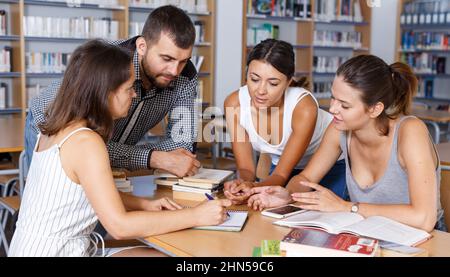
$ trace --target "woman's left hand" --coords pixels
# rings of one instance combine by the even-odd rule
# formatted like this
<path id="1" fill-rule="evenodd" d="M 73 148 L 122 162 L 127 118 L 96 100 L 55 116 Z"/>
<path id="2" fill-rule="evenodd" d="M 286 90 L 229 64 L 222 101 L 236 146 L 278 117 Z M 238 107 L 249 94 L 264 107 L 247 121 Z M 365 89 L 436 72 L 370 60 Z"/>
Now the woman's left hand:
<path id="1" fill-rule="evenodd" d="M 162 197 L 164 198 L 156 199 L 158 200 L 149 201 L 146 209 L 148 211 L 152 211 L 171 210 L 178 210 L 184 208 L 172 200 L 166 197 Z"/>
<path id="2" fill-rule="evenodd" d="M 298 193 L 293 193 L 292 196 L 293 200 L 301 203 L 300 207 L 304 209 L 328 212 L 339 212 L 350 211 L 350 202 L 345 201 L 339 197 L 330 190 L 318 184 L 304 181 L 301 181 L 300 184 L 307 187 L 314 189 L 314 191 Z"/>

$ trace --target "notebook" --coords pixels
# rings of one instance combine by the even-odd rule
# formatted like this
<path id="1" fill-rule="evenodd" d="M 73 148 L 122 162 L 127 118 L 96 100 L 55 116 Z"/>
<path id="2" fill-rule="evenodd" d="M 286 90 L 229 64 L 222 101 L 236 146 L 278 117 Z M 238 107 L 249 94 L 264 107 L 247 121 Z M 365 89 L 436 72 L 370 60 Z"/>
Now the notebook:
<path id="1" fill-rule="evenodd" d="M 232 231 L 237 232 L 241 231 L 245 223 L 248 216 L 248 212 L 246 211 L 241 211 L 229 210 L 228 212 L 230 216 L 226 221 L 219 225 L 211 226 L 201 226 L 193 228 L 194 229 L 205 230 L 228 231 Z"/>

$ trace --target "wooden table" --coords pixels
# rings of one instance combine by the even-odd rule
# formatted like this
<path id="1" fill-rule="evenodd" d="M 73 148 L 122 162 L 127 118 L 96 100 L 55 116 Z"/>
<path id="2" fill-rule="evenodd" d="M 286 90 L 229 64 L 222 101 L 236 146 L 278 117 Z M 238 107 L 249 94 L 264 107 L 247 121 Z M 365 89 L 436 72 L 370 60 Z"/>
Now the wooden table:
<path id="1" fill-rule="evenodd" d="M 0 153 L 17 152 L 21 152 L 24 148 L 24 120 L 20 117 L 4 116 L 6 117 L 0 116 Z M 0 170 L 0 175 L 14 175 L 19 173 L 19 169 L 9 169 L 5 170 Z"/>
<path id="2" fill-rule="evenodd" d="M 271 224 L 277 219 L 262 216 L 259 212 L 250 211 L 246 224 L 241 232 L 228 232 L 197 230 L 190 229 L 144 238 L 141 241 L 171 256 L 178 256 L 187 257 L 191 256 L 210 257 L 251 257 L 253 248 L 260 245 L 261 240 L 268 239 L 281 240 L 291 229 Z M 418 246 L 427 250 L 431 256 L 446 256 L 450 257 L 450 234 L 438 231 L 432 231 L 433 237 L 434 238 Z M 157 189 L 152 193 L 150 193 L 152 184 L 136 184 L 133 182 L 135 189 L 135 194 L 141 196 L 148 196 L 154 198 L 165 197 L 171 197 L 172 193 L 170 188 Z M 147 189 L 147 193 L 142 191 Z M 242 206 L 237 208 L 247 208 Z"/>
<path id="3" fill-rule="evenodd" d="M 440 141 L 441 131 L 439 125 L 440 124 L 445 124 L 449 125 L 450 123 L 450 113 L 446 111 L 432 110 L 416 108 L 412 108 L 412 115 L 414 115 L 421 119 L 427 124 L 431 126 L 435 130 L 434 135 L 434 141 L 437 145 Z"/>

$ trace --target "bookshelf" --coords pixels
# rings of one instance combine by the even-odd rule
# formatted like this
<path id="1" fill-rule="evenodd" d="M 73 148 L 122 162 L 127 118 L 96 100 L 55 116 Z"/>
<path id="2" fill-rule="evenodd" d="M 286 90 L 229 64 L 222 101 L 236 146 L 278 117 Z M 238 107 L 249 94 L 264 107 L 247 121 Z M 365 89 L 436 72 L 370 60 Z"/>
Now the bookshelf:
<path id="1" fill-rule="evenodd" d="M 243 48 L 242 83 L 245 84 L 246 64 L 246 59 L 249 52 L 255 44 L 266 38 L 277 38 L 291 43 L 294 47 L 296 58 L 296 77 L 306 76 L 310 82 L 310 89 L 317 98 L 326 99 L 330 97 L 330 89 L 337 67 L 351 57 L 362 54 L 370 53 L 371 25 L 371 9 L 363 0 L 278 0 L 274 1 L 258 0 L 243 0 Z M 257 7 L 264 7 L 264 2 L 268 3 L 266 10 Z"/>
<path id="2" fill-rule="evenodd" d="M 404 62 L 410 65 L 414 70 L 419 81 L 419 88 L 416 100 L 427 104 L 432 107 L 437 108 L 441 106 L 447 107 L 450 103 L 450 92 L 448 88 L 450 84 L 450 49 L 449 45 L 450 33 L 450 0 L 431 0 L 427 1 L 419 0 L 400 0 L 398 4 L 397 42 L 397 47 L 396 60 Z"/>
<path id="3" fill-rule="evenodd" d="M 149 13 L 159 6 L 167 4 L 174 4 L 186 10 L 197 26 L 202 39 L 196 42 L 192 56 L 203 57 L 199 72 L 200 88 L 204 106 L 214 105 L 213 91 L 214 87 L 214 80 L 215 8 L 215 0 L 200 0 L 178 1 L 168 0 L 162 1 L 126 0 L 0 0 L 0 17 L 3 10 L 6 15 L 6 26 L 4 33 L 0 33 L 0 51 L 5 49 L 12 50 L 10 69 L 0 65 L 0 83 L 0 116 L 4 118 L 21 117 L 24 121 L 28 107 L 28 100 L 53 81 L 62 77 L 70 53 L 78 46 L 90 39 L 99 37 L 110 40 L 126 39 L 139 33 Z M 35 62 L 53 58 L 58 62 L 48 64 Z M 2 107 L 2 86 L 7 86 L 7 91 L 4 95 L 4 103 Z M 85 32 L 83 28 L 73 28 L 69 26 L 87 26 L 91 26 Z M 60 29 L 54 26 L 65 27 Z"/>

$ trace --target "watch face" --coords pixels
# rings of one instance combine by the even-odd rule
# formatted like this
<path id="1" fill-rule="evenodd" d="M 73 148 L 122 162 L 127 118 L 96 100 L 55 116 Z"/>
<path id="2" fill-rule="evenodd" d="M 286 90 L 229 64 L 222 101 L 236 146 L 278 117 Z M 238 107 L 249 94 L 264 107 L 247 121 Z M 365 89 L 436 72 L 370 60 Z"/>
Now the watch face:
<path id="1" fill-rule="evenodd" d="M 358 207 L 357 204 L 353 204 L 351 208 L 351 211 L 355 213 L 358 211 Z"/>

